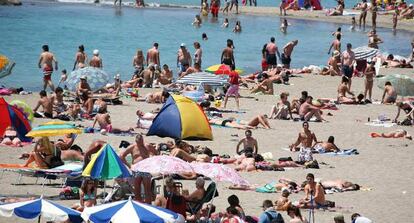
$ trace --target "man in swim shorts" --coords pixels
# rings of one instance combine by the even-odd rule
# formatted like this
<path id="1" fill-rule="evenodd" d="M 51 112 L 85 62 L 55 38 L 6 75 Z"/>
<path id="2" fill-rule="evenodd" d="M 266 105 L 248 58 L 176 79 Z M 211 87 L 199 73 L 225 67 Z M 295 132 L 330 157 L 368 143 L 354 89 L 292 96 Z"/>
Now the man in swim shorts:
<path id="1" fill-rule="evenodd" d="M 235 72 L 229 75 L 230 78 L 229 79 L 230 86 L 227 91 L 225 96 L 224 103 L 224 108 L 226 108 L 227 103 L 229 95 L 230 96 L 234 96 L 236 101 L 237 109 L 239 109 L 239 76 L 237 72 Z M 232 66 L 232 70 L 234 70 L 234 66 Z"/>
<path id="2" fill-rule="evenodd" d="M 352 79 L 351 79 L 353 75 L 353 67 L 356 62 L 355 59 L 355 54 L 352 50 L 352 44 L 348 43 L 347 46 L 347 50 L 342 53 L 342 58 L 341 62 L 342 66 L 342 74 L 348 78 L 349 82 L 349 90 L 351 90 Z"/>
<path id="3" fill-rule="evenodd" d="M 223 49 L 221 57 L 221 63 L 226 65 L 230 66 L 234 65 L 235 67 L 235 63 L 233 51 L 234 46 L 233 45 L 233 41 L 229 39 L 227 41 L 227 47 L 224 49 Z"/>
<path id="4" fill-rule="evenodd" d="M 268 65 L 268 68 L 272 68 L 276 67 L 277 63 L 277 60 L 276 53 L 278 57 L 281 58 L 278 49 L 277 45 L 275 43 L 275 38 L 273 37 L 271 37 L 270 42 L 267 44 L 265 53 L 266 57 L 266 61 Z"/>
<path id="5" fill-rule="evenodd" d="M 46 90 L 47 86 L 50 86 L 51 90 L 54 91 L 54 86 L 52 81 L 51 76 L 54 70 L 53 67 L 53 62 L 55 66 L 55 70 L 58 70 L 58 63 L 53 53 L 49 52 L 49 46 L 47 45 L 43 45 L 42 47 L 43 51 L 40 55 L 38 66 L 39 68 L 43 69 L 43 76 L 44 74 L 43 81 L 43 90 Z"/>
<path id="6" fill-rule="evenodd" d="M 291 57 L 291 55 L 295 46 L 298 44 L 298 40 L 294 40 L 286 44 L 283 48 L 283 53 L 281 55 L 281 60 L 284 68 L 289 69 L 290 69 Z"/>

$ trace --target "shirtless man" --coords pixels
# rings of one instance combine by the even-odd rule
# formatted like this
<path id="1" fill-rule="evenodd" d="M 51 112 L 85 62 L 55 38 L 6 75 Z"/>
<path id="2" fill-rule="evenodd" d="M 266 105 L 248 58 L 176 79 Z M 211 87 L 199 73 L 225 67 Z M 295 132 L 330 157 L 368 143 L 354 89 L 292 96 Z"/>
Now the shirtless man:
<path id="1" fill-rule="evenodd" d="M 77 96 L 79 97 L 84 95 L 88 95 L 92 93 L 92 91 L 88 83 L 87 82 L 87 77 L 84 75 L 83 74 L 80 78 L 80 82 L 78 84 L 76 91 Z"/>
<path id="2" fill-rule="evenodd" d="M 221 57 L 221 63 L 230 66 L 234 65 L 235 67 L 235 61 L 233 51 L 233 42 L 231 40 L 227 40 L 227 47 L 224 49 L 223 49 Z"/>
<path id="3" fill-rule="evenodd" d="M 366 18 L 368 10 L 368 5 L 366 0 L 362 0 L 362 4 L 360 6 L 361 14 L 360 12 L 359 21 L 359 27 L 361 30 L 361 24 L 363 24 L 363 28 L 365 31 Z"/>
<path id="4" fill-rule="evenodd" d="M 347 46 L 347 50 L 342 53 L 341 62 L 342 67 L 342 71 L 343 75 L 347 77 L 349 81 L 348 86 L 350 91 L 351 89 L 352 79 L 353 73 L 353 69 L 355 62 L 356 64 L 355 58 L 355 54 L 352 50 L 352 44 L 348 43 Z"/>
<path id="5" fill-rule="evenodd" d="M 134 129 L 132 128 L 125 129 L 115 128 L 112 125 L 110 115 L 102 108 L 100 108 L 98 112 L 95 116 L 94 122 L 92 128 L 94 128 L 97 122 L 100 127 L 101 132 L 102 134 L 111 133 L 116 133 L 114 134 L 121 133 L 130 133 L 134 131 Z"/>
<path id="6" fill-rule="evenodd" d="M 90 61 L 89 64 L 91 67 L 98 68 L 102 69 L 103 67 L 102 59 L 100 58 L 99 54 L 99 50 L 95 49 L 93 52 L 93 56 Z"/>
<path id="7" fill-rule="evenodd" d="M 51 99 L 52 98 L 47 97 L 47 94 L 45 90 L 43 90 L 39 92 L 40 98 L 38 101 L 36 106 L 33 110 L 35 118 L 36 117 L 41 118 L 41 117 L 46 118 L 53 118 L 53 103 Z M 41 113 L 37 112 L 37 111 L 41 105 L 43 109 L 43 112 Z"/>
<path id="8" fill-rule="evenodd" d="M 278 56 L 280 59 L 281 57 L 277 46 L 275 43 L 275 38 L 271 36 L 269 44 L 268 42 L 267 44 L 265 53 L 266 57 L 266 63 L 267 63 L 269 68 L 272 68 L 277 66 L 277 58 Z M 276 58 L 276 53 L 277 55 L 277 56 Z M 293 48 L 292 49 L 293 51 Z"/>
<path id="9" fill-rule="evenodd" d="M 164 103 L 168 98 L 171 95 L 166 91 L 160 91 L 158 92 L 148 93 L 145 97 L 139 98 L 137 98 L 137 101 L 144 101 L 151 104 L 156 103 L 156 104 L 160 103 Z"/>
<path id="10" fill-rule="evenodd" d="M 78 47 L 78 51 L 75 56 L 75 60 L 73 68 L 74 71 L 77 68 L 84 68 L 86 66 L 87 62 L 87 56 L 85 52 L 84 51 L 84 47 L 85 46 L 81 45 Z"/>
<path id="11" fill-rule="evenodd" d="M 274 91 L 273 87 L 273 83 L 271 79 L 269 78 L 268 74 L 264 73 L 263 72 L 262 78 L 263 76 L 263 79 L 261 83 L 260 83 L 251 90 L 251 94 L 252 93 L 262 92 L 264 94 L 273 95 Z"/>
<path id="12" fill-rule="evenodd" d="M 369 47 L 373 48 L 378 49 L 378 44 L 383 43 L 383 41 L 377 36 L 379 35 L 377 35 L 375 30 L 372 30 L 368 35 L 368 47 Z"/>
<path id="13" fill-rule="evenodd" d="M 338 87 L 337 94 L 338 92 L 338 98 L 337 96 L 338 103 L 343 104 L 355 104 L 356 100 L 355 101 L 354 95 L 349 89 L 348 84 L 349 81 L 347 77 L 343 76 L 342 79 L 341 83 Z M 353 97 L 350 97 L 350 98 L 346 96 L 347 93 L 351 95 Z"/>
<path id="14" fill-rule="evenodd" d="M 301 144 L 301 147 L 306 148 L 311 148 L 318 143 L 316 136 L 309 128 L 309 123 L 305 121 L 302 125 L 303 127 L 303 132 L 298 133 L 298 137 L 295 143 L 294 143 L 289 146 L 291 151 L 296 151 L 298 150 L 297 146 Z M 311 143 L 315 142 L 314 143 L 314 144 Z"/>
<path id="15" fill-rule="evenodd" d="M 307 183 L 304 188 L 305 196 L 300 202 L 300 207 L 305 208 L 318 208 L 326 205 L 325 195 L 323 187 L 318 183 L 315 182 L 314 175 L 310 173 L 306 176 Z"/>
<path id="16" fill-rule="evenodd" d="M 185 66 L 188 65 L 190 68 L 192 64 L 192 59 L 190 54 L 187 49 L 185 44 L 183 43 L 181 43 L 180 48 L 177 53 L 177 61 L 176 59 L 177 67 L 181 69 L 179 70 L 182 72 L 186 72 Z"/>
<path id="17" fill-rule="evenodd" d="M 88 149 L 84 154 L 84 162 L 83 169 L 85 169 L 85 168 L 89 163 L 93 154 L 97 153 L 106 143 L 105 141 L 99 140 L 95 140 L 97 141 L 92 142 Z"/>
<path id="18" fill-rule="evenodd" d="M 159 82 L 163 85 L 171 84 L 173 79 L 173 73 L 169 68 L 167 64 L 164 64 L 163 67 L 163 69 L 159 78 Z"/>
<path id="19" fill-rule="evenodd" d="M 155 65 L 151 64 L 145 69 L 140 74 L 143 79 L 144 83 L 143 87 L 146 88 L 152 88 L 152 86 L 155 74 Z"/>
<path id="20" fill-rule="evenodd" d="M 246 130 L 245 133 L 246 138 L 241 139 L 237 145 L 236 149 L 236 153 L 240 155 L 243 153 L 249 153 L 257 154 L 258 150 L 258 144 L 256 139 L 252 137 L 252 131 L 250 130 Z M 242 143 L 243 145 L 243 150 L 240 151 L 240 147 Z"/>
<path id="21" fill-rule="evenodd" d="M 154 43 L 152 48 L 147 51 L 146 65 L 155 64 L 159 66 L 160 66 L 160 54 L 158 48 L 159 44 L 158 43 Z"/>
<path id="22" fill-rule="evenodd" d="M 196 64 L 195 62 L 194 67 L 188 67 L 188 65 L 185 65 L 184 68 L 186 68 L 185 72 L 182 72 L 179 76 L 179 78 L 181 78 L 189 74 L 200 72 L 202 72 L 202 71 L 199 64 L 197 62 Z"/>
<path id="23" fill-rule="evenodd" d="M 320 121 L 326 121 L 321 115 L 321 113 L 320 108 L 317 107 L 312 104 L 313 97 L 312 96 L 308 96 L 303 104 L 300 105 L 299 112 L 300 119 L 303 121 L 309 121 L 312 117 L 316 116 L 316 121 L 322 122 Z"/>
<path id="24" fill-rule="evenodd" d="M 46 89 L 48 85 L 50 87 L 53 92 L 54 90 L 54 86 L 52 81 L 51 76 L 54 70 L 53 67 L 53 62 L 55 66 L 55 70 L 58 70 L 58 63 L 53 53 L 49 52 L 49 48 L 47 44 L 42 46 L 43 51 L 40 55 L 38 66 L 39 68 L 43 69 L 43 75 L 44 73 L 43 82 L 43 90 L 47 90 Z"/>
<path id="25" fill-rule="evenodd" d="M 392 85 L 391 82 L 387 81 L 385 84 L 384 90 L 382 98 L 381 103 L 386 104 L 392 104 L 396 102 L 397 97 L 397 93 L 395 89 Z"/>
<path id="26" fill-rule="evenodd" d="M 65 104 L 63 100 L 63 89 L 59 87 L 58 86 L 55 90 L 55 94 L 53 96 L 52 94 L 51 100 L 53 103 L 54 110 L 55 110 L 57 114 L 59 114 L 65 112 L 67 110 L 67 106 Z"/>
<path id="27" fill-rule="evenodd" d="M 334 53 L 336 51 L 334 50 L 341 52 L 341 41 L 340 43 L 341 38 L 341 34 L 339 34 L 335 36 L 336 38 L 331 44 L 329 50 L 328 49 L 328 54 L 331 54 L 331 50 L 333 50 Z"/>
<path id="28" fill-rule="evenodd" d="M 281 60 L 284 67 L 284 68 L 289 69 L 290 69 L 291 57 L 291 55 L 295 46 L 298 44 L 298 40 L 294 40 L 286 44 L 283 48 L 283 52 L 281 56 Z"/>
<path id="29" fill-rule="evenodd" d="M 132 165 L 136 164 L 145 159 L 150 157 L 152 152 L 155 156 L 157 151 L 150 151 L 145 145 L 143 136 L 139 133 L 135 138 L 135 144 L 129 146 L 128 148 L 121 152 L 120 157 L 124 164 L 131 168 Z M 133 171 L 134 181 L 134 188 L 135 200 L 140 202 L 144 202 L 150 204 L 152 199 L 151 182 L 151 177 L 152 177 L 150 173 L 137 171 Z M 144 200 L 142 199 L 141 194 L 141 184 L 145 185 L 144 186 L 144 190 L 145 196 Z M 132 155 L 132 164 L 129 164 L 126 158 L 128 155 Z"/>
<path id="30" fill-rule="evenodd" d="M 365 76 L 365 83 L 364 100 L 367 102 L 371 103 L 372 101 L 372 92 L 374 80 L 373 78 L 374 78 L 376 74 L 374 64 L 375 63 L 371 61 L 368 66 L 365 70 L 364 74 Z M 367 92 L 369 96 L 367 98 Z"/>
<path id="31" fill-rule="evenodd" d="M 335 180 L 329 180 L 321 181 L 320 184 L 326 189 L 337 189 L 344 192 L 345 191 L 352 191 L 359 190 L 360 188 L 360 186 L 351 182 L 344 180 L 339 179 Z"/>

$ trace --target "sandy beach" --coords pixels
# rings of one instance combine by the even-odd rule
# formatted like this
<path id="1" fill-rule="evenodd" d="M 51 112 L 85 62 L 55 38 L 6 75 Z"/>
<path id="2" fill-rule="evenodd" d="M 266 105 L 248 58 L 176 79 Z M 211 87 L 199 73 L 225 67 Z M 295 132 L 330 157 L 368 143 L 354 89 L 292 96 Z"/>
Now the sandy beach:
<path id="1" fill-rule="evenodd" d="M 368 105 L 340 105 L 338 111 L 330 111 L 334 116 L 325 116 L 327 123 L 310 123 L 310 128 L 316 135 L 319 140 L 325 140 L 331 135 L 335 136 L 335 142 L 342 149 L 353 148 L 358 149 L 360 155 L 345 157 L 334 157 L 322 155 L 315 155 L 316 159 L 329 165 L 320 165 L 321 169 L 293 169 L 279 172 L 273 171 L 241 173 L 252 185 L 264 186 L 264 184 L 276 181 L 282 177 L 289 178 L 298 182 L 303 182 L 307 173 L 314 173 L 316 177 L 324 180 L 343 179 L 360 184 L 364 190 L 326 195 L 327 199 L 336 202 L 336 211 L 315 211 L 315 222 L 322 223 L 333 222 L 333 216 L 344 213 L 346 222 L 350 222 L 350 214 L 357 212 L 370 218 L 375 222 L 407 222 L 411 222 L 414 217 L 412 210 L 414 195 L 414 176 L 412 163 L 414 142 L 404 139 L 374 139 L 369 137 L 370 132 L 386 132 L 396 129 L 406 129 L 412 136 L 414 132 L 413 127 L 399 127 L 384 128 L 364 125 L 368 118 L 374 119 L 382 114 L 390 118 L 395 116 L 397 108 L 393 105 L 384 105 L 370 104 Z M 289 99 L 298 98 L 302 90 L 306 90 L 315 98 L 336 98 L 336 90 L 341 77 L 309 75 L 291 78 L 291 85 L 275 85 L 275 95 L 250 95 L 246 90 L 242 90 L 241 95 L 254 97 L 241 99 L 241 109 L 247 113 L 236 115 L 226 115 L 248 120 L 255 115 L 269 113 L 272 105 L 279 99 L 277 95 L 285 91 L 290 93 Z M 301 122 L 270 120 L 272 130 L 258 129 L 253 131 L 253 136 L 258 140 L 259 153 L 272 152 L 274 159 L 290 156 L 294 159 L 298 155 L 281 149 L 295 141 L 298 133 L 301 129 Z M 22 185 L 13 185 L 19 176 L 15 173 L 4 172 L 0 181 L 1 196 L 26 195 L 26 194 L 51 196 L 58 195 L 60 181 L 52 181 L 53 185 L 47 185 L 43 188 L 35 183 L 35 178 L 22 177 Z M 261 213 L 260 205 L 264 199 L 276 200 L 281 193 L 264 194 L 251 191 L 240 191 L 227 189 L 230 184 L 223 182 L 218 182 L 220 196 L 213 201 L 219 210 L 223 211 L 227 206 L 227 197 L 232 194 L 239 196 L 242 206 L 247 214 L 257 216 Z M 243 130 L 213 127 L 214 141 L 200 141 L 190 142 L 194 145 L 205 145 L 212 149 L 214 153 L 234 155 L 237 142 L 244 134 Z M 134 126 L 136 121 L 135 111 L 139 108 L 147 112 L 162 105 L 153 105 L 128 99 L 122 99 L 125 104 L 108 107 L 114 126 Z M 105 140 L 117 149 L 121 140 L 133 141 L 133 137 L 106 136 L 97 133 L 93 134 L 80 134 L 75 143 L 86 149 L 91 141 L 97 139 Z M 17 159 L 21 153 L 31 151 L 34 145 L 21 148 L 0 147 L 1 152 L 0 163 L 10 163 L 21 164 L 25 161 Z M 24 100 L 31 106 L 35 105 L 38 96 L 36 92 L 32 95 L 24 96 L 15 95 L 4 98 L 8 101 L 19 99 Z M 414 76 L 413 69 L 381 69 L 381 74 L 401 73 Z M 363 78 L 353 78 L 352 90 L 356 93 L 363 92 Z M 375 86 L 372 97 L 379 101 L 383 91 Z M 145 137 L 146 142 L 164 142 L 169 140 L 156 137 Z M 26 222 L 20 219 L 11 219 L 0 217 L 0 222 Z M 295 201 L 303 197 L 305 193 L 291 194 L 290 200 Z M 194 181 L 184 181 L 184 186 L 192 191 L 194 187 Z M 35 126 L 49 120 L 43 119 L 37 119 L 31 124 Z M 71 205 L 77 202 L 76 200 L 56 202 L 67 205 Z M 85 126 L 92 126 L 92 121 L 76 122 Z M 229 100 L 228 108 L 235 108 L 234 100 Z M 302 210 L 303 216 L 308 216 L 308 211 Z M 152 90 L 143 89 L 140 95 Z M 284 212 L 285 221 L 290 218 Z"/>

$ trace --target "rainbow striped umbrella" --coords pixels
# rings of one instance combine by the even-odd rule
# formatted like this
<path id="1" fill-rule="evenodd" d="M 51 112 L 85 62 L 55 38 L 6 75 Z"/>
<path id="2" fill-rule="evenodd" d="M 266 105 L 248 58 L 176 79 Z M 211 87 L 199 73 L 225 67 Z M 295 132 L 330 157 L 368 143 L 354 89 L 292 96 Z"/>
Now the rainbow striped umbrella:
<path id="1" fill-rule="evenodd" d="M 83 176 L 90 177 L 93 179 L 98 179 L 105 180 L 112 179 L 120 177 L 125 178 L 131 177 L 131 175 L 128 170 L 128 169 L 125 165 L 121 160 L 114 150 L 109 144 L 105 144 L 92 158 L 91 160 L 84 170 L 82 174 Z"/>
<path id="2" fill-rule="evenodd" d="M 207 72 L 215 74 L 225 74 L 227 75 L 231 73 L 232 72 L 229 66 L 224 64 L 216 64 L 211 66 L 204 70 Z M 244 72 L 242 69 L 236 68 L 235 71 L 236 72 L 240 75 L 241 74 Z"/>
<path id="3" fill-rule="evenodd" d="M 73 134 L 81 134 L 83 130 L 82 129 L 77 127 L 73 124 L 57 121 L 51 121 L 53 122 L 48 122 L 32 129 L 29 133 L 26 134 L 27 137 L 42 137 L 59 136 L 72 133 Z"/>

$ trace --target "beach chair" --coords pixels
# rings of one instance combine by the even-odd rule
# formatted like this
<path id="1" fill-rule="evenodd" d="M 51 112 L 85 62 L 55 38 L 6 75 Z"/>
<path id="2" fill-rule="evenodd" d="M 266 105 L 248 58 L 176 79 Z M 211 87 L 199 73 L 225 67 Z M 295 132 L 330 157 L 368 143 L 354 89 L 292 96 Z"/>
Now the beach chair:
<path id="1" fill-rule="evenodd" d="M 211 182 L 209 186 L 207 187 L 206 192 L 204 196 L 200 201 L 196 202 L 188 202 L 187 205 L 187 210 L 190 214 L 195 215 L 202 207 L 204 203 L 207 203 L 213 200 L 213 198 L 219 196 L 219 194 L 217 190 L 217 187 L 215 182 Z"/>

